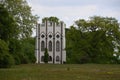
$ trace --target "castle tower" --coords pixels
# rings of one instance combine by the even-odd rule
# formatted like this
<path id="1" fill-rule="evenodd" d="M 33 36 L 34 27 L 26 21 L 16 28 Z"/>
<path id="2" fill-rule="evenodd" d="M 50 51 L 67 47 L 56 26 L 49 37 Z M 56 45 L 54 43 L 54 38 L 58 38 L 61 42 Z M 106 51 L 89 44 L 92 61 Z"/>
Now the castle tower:
<path id="1" fill-rule="evenodd" d="M 64 64 L 62 63 L 66 62 L 66 58 L 65 43 L 66 45 L 65 40 L 65 24 L 62 22 L 60 22 L 57 24 L 53 22 L 45 21 L 47 22 L 41 23 L 43 24 L 38 24 L 36 27 L 36 48 L 35 53 L 36 59 L 36 63 L 44 63 L 44 56 L 45 48 L 47 48 L 49 56 L 49 60 L 48 63 L 59 64 Z"/>

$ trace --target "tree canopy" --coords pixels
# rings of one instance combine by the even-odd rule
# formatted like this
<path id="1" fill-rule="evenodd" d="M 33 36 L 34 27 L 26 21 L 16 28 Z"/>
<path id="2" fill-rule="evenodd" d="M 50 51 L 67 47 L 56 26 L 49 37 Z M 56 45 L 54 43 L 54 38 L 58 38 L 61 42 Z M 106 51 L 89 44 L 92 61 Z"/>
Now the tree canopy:
<path id="1" fill-rule="evenodd" d="M 42 20 L 42 22 L 45 22 L 46 20 L 52 22 L 56 22 L 58 25 L 59 21 L 59 18 L 52 16 L 50 17 L 44 17 Z"/>
<path id="2" fill-rule="evenodd" d="M 16 27 L 17 25 L 12 15 L 11 16 L 5 7 L 4 9 L 4 5 L 0 4 L 0 39 L 2 39 L 6 41 L 10 40 L 12 38 L 16 38 L 17 36 L 15 35 L 18 35 L 18 31 L 16 30 L 19 28 Z M 4 36 L 3 37 L 3 35 L 4 35 Z"/>
<path id="3" fill-rule="evenodd" d="M 15 60 L 15 64 L 28 63 L 34 63 L 35 61 L 34 50 L 35 42 L 34 38 L 31 38 L 32 30 L 35 26 L 34 27 L 35 23 L 36 25 L 37 17 L 33 15 L 32 16 L 31 9 L 27 3 L 26 0 L 0 0 L 0 68 L 3 67 L 10 67 L 14 62 Z"/>
<path id="4" fill-rule="evenodd" d="M 67 48 L 66 48 L 68 52 L 67 51 L 68 59 L 69 60 L 79 63 L 87 62 L 100 63 L 110 63 L 114 62 L 113 58 L 113 54 L 115 54 L 119 55 L 119 52 L 116 53 L 115 50 L 116 49 L 118 50 L 120 46 L 119 43 L 120 39 L 119 38 L 120 36 L 119 25 L 118 21 L 114 18 L 110 17 L 106 17 L 94 16 L 89 18 L 91 19 L 89 20 L 80 19 L 76 21 L 75 20 L 75 25 L 70 28 L 66 35 L 67 37 Z M 74 27 L 75 26 L 77 27 Z"/>
<path id="5" fill-rule="evenodd" d="M 14 18 L 14 20 L 15 20 L 17 24 L 17 29 L 18 27 L 17 31 L 19 32 L 19 38 L 23 38 L 30 37 L 32 33 L 32 29 L 35 28 L 35 25 L 37 21 L 38 17 L 33 15 L 31 12 L 31 7 L 29 7 L 29 6 L 26 1 L 27 0 L 1 0 L 0 3 L 4 5 L 4 6 L 7 10 Z"/>

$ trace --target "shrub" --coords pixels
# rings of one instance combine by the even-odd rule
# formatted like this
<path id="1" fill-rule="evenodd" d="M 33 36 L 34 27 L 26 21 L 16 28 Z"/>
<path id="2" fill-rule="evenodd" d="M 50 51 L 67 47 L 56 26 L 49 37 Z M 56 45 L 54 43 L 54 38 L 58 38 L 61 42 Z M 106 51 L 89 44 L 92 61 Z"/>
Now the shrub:
<path id="1" fill-rule="evenodd" d="M 47 48 L 45 48 L 44 58 L 44 62 L 47 63 L 48 63 L 48 58 L 49 56 Z"/>
<path id="2" fill-rule="evenodd" d="M 16 65 L 22 64 L 21 63 L 20 59 L 18 55 L 13 55 L 15 62 Z"/>
<path id="3" fill-rule="evenodd" d="M 9 50 L 8 46 L 6 42 L 0 39 L 0 68 L 5 68 L 10 67 L 14 64 L 14 60 L 13 57 L 9 54 Z"/>
<path id="4" fill-rule="evenodd" d="M 11 67 L 14 63 L 14 59 L 13 58 L 10 54 L 8 54 L 4 55 L 1 59 L 0 57 L 0 68 L 7 68 Z"/>

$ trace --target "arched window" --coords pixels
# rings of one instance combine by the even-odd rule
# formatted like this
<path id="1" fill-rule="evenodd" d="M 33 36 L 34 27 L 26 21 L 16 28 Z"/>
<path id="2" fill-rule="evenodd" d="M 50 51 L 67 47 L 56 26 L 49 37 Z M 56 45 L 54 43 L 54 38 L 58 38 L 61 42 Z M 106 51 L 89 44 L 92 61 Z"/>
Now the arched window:
<path id="1" fill-rule="evenodd" d="M 44 51 L 45 49 L 45 42 L 43 41 L 41 41 L 41 51 Z"/>
<path id="2" fill-rule="evenodd" d="M 41 61 L 44 61 L 44 56 L 41 56 Z"/>
<path id="3" fill-rule="evenodd" d="M 60 42 L 58 40 L 56 43 L 56 51 L 60 51 Z"/>
<path id="4" fill-rule="evenodd" d="M 56 56 L 56 61 L 60 61 L 59 56 Z"/>
<path id="5" fill-rule="evenodd" d="M 49 51 L 52 51 L 52 41 L 49 41 Z"/>
<path id="6" fill-rule="evenodd" d="M 49 57 L 49 61 L 52 61 L 52 57 L 50 55 Z"/>

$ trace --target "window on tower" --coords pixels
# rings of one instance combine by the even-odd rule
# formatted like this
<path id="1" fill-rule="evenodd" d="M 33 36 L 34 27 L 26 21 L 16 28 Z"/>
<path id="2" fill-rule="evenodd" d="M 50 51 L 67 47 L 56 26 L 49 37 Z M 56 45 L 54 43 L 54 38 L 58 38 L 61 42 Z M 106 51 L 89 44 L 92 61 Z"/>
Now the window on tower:
<path id="1" fill-rule="evenodd" d="M 49 41 L 49 51 L 52 51 L 52 41 Z"/>
<path id="2" fill-rule="evenodd" d="M 41 37 L 44 38 L 45 37 L 42 33 Z"/>
<path id="3" fill-rule="evenodd" d="M 59 56 L 56 56 L 56 61 L 60 61 Z"/>
<path id="4" fill-rule="evenodd" d="M 41 61 L 44 61 L 44 56 L 41 56 Z"/>
<path id="5" fill-rule="evenodd" d="M 56 43 L 56 51 L 60 51 L 60 42 L 58 40 Z"/>
<path id="6" fill-rule="evenodd" d="M 45 49 L 45 42 L 43 41 L 41 41 L 41 51 L 44 51 Z"/>
<path id="7" fill-rule="evenodd" d="M 49 35 L 49 38 L 52 38 L 52 35 Z"/>
<path id="8" fill-rule="evenodd" d="M 48 60 L 51 61 L 52 61 L 52 57 L 50 55 Z"/>
<path id="9" fill-rule="evenodd" d="M 60 37 L 57 33 L 56 37 L 59 38 Z"/>

